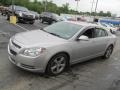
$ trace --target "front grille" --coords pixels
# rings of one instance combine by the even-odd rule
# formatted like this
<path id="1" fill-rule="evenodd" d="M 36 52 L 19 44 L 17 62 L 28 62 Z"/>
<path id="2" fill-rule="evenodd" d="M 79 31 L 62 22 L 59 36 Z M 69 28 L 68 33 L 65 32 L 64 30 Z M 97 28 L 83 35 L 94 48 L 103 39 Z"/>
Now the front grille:
<path id="1" fill-rule="evenodd" d="M 28 65 L 24 64 L 21 63 L 21 66 L 25 68 L 31 69 L 35 69 L 35 67 L 33 66 Z"/>
<path id="2" fill-rule="evenodd" d="M 10 53 L 16 56 L 18 54 L 16 52 L 10 49 Z"/>
<path id="3" fill-rule="evenodd" d="M 20 49 L 22 47 L 18 45 L 12 41 L 12 44 L 16 47 Z"/>

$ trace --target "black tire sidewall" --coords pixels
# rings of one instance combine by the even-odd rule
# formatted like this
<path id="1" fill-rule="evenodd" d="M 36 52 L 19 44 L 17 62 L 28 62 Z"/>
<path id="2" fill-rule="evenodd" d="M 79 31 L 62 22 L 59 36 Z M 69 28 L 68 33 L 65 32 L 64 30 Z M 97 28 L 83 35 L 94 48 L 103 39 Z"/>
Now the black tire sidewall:
<path id="1" fill-rule="evenodd" d="M 28 23 L 33 24 L 35 23 L 35 21 L 31 21 Z"/>

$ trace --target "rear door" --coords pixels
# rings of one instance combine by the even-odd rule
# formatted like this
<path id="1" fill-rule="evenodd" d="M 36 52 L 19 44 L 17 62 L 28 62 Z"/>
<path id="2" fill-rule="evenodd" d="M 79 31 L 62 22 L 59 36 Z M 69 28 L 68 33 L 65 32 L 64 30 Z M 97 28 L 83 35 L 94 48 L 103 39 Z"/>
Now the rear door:
<path id="1" fill-rule="evenodd" d="M 96 27 L 94 31 L 94 35 L 93 42 L 95 43 L 95 47 L 94 47 L 96 55 L 97 54 L 103 54 L 109 41 L 108 35 L 107 31 L 102 28 Z"/>

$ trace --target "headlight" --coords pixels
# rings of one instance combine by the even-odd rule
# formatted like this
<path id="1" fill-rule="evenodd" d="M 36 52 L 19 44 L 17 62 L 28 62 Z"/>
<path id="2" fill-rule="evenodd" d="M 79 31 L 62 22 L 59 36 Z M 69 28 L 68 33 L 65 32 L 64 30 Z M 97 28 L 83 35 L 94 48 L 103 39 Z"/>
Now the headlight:
<path id="1" fill-rule="evenodd" d="M 19 16 L 22 17 L 22 12 L 21 13 L 20 11 Z"/>
<path id="2" fill-rule="evenodd" d="M 35 15 L 33 15 L 33 18 L 35 18 Z"/>
<path id="3" fill-rule="evenodd" d="M 25 49 L 23 52 L 23 55 L 28 56 L 35 57 L 39 56 L 42 52 L 43 54 L 43 51 L 46 49 L 44 48 L 27 48 L 29 49 Z"/>

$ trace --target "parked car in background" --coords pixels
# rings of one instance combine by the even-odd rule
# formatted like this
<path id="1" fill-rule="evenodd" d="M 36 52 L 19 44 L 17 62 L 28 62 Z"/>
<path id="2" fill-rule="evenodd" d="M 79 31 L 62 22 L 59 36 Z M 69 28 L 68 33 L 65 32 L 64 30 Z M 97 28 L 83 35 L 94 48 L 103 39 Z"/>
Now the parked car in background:
<path id="1" fill-rule="evenodd" d="M 40 17 L 39 13 L 35 12 L 36 11 L 31 11 L 29 12 L 35 15 L 35 19 L 39 19 L 39 15 Z"/>
<path id="2" fill-rule="evenodd" d="M 60 16 L 54 13 L 48 12 L 42 12 L 40 15 L 40 19 L 42 23 L 47 22 L 49 24 L 56 23 L 54 22 L 64 21 L 64 19 Z"/>
<path id="3" fill-rule="evenodd" d="M 11 15 L 13 15 L 13 13 L 16 17 L 17 22 L 22 22 L 26 23 L 27 22 L 31 24 L 34 24 L 35 20 L 35 15 L 31 13 L 30 12 L 27 8 L 19 6 L 14 5 L 10 5 L 12 6 L 9 6 L 7 14 L 7 19 L 9 20 Z"/>
<path id="4" fill-rule="evenodd" d="M 109 29 L 111 33 L 115 34 L 118 29 L 119 28 L 112 26 L 114 25 L 103 23 L 99 23 L 99 25 L 101 25 Z"/>
<path id="5" fill-rule="evenodd" d="M 4 6 L 0 6 L 0 13 L 2 11 L 3 7 Z"/>
<path id="6" fill-rule="evenodd" d="M 0 6 L 0 10 L 1 14 L 2 15 L 6 16 L 7 14 L 8 7 Z"/>
<path id="7" fill-rule="evenodd" d="M 21 33 L 17 34 L 10 39 L 8 47 L 9 59 L 12 63 L 21 68 L 27 70 L 35 72 L 45 72 L 51 75 L 57 75 L 64 71 L 67 66 L 77 63 L 81 62 L 97 57 L 101 56 L 106 59 L 108 59 L 111 55 L 115 45 L 116 41 L 116 36 L 112 34 L 104 28 L 100 26 L 95 24 L 91 24 L 83 22 L 75 22 L 69 21 L 65 21 L 63 22 L 59 22 L 51 25 L 41 30 L 37 30 Z"/>
<path id="8" fill-rule="evenodd" d="M 72 17 L 66 17 L 67 21 L 77 21 L 76 18 Z"/>

